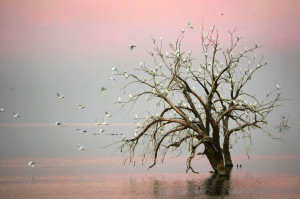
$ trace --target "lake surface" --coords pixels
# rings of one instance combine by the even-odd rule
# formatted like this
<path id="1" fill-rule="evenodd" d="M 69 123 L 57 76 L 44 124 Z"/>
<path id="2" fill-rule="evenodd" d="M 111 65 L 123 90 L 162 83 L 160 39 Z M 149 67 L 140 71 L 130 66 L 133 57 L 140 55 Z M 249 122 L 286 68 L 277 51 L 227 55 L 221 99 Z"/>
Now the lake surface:
<path id="1" fill-rule="evenodd" d="M 138 198 L 300 198 L 300 162 L 299 147 L 296 143 L 299 139 L 299 126 L 295 125 L 284 134 L 278 134 L 284 141 L 275 141 L 269 138 L 258 136 L 249 160 L 241 145 L 232 151 L 234 166 L 230 171 L 230 176 L 223 177 L 208 173 L 211 169 L 206 158 L 198 158 L 193 162 L 194 168 L 200 174 L 185 173 L 186 165 L 185 166 L 186 157 L 174 157 L 168 156 L 163 164 L 159 164 L 153 168 L 147 171 L 148 165 L 142 166 L 139 161 L 136 166 L 123 164 L 123 159 L 115 146 L 101 150 L 100 145 L 117 139 L 116 135 L 111 137 L 109 133 L 93 137 L 93 127 L 90 127 L 88 136 L 74 134 L 73 129 L 49 127 L 21 127 L 1 126 L 0 140 L 1 144 L 0 173 L 0 198 Z M 80 151 L 76 149 L 76 142 L 85 143 L 86 151 Z M 26 165 L 33 159 L 36 163 L 35 168 L 31 168 Z M 25 135 L 29 133 L 37 139 Z M 236 164 L 242 164 L 242 167 L 236 167 Z M 114 129 L 120 131 L 120 126 Z M 260 145 L 269 145 L 266 148 Z M 264 142 L 258 142 L 261 138 Z"/>

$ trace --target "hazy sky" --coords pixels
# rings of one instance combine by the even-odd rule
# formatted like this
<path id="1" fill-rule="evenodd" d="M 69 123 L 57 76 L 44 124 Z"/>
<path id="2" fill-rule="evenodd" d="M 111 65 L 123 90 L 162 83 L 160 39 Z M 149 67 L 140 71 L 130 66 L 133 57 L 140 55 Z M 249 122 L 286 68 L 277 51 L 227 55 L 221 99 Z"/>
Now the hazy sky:
<path id="1" fill-rule="evenodd" d="M 114 115 L 109 122 L 114 123 L 131 123 L 136 110 L 128 112 L 128 109 L 115 113 L 119 108 L 112 103 L 117 101 L 118 96 L 127 97 L 119 90 L 124 83 L 123 78 L 113 83 L 109 80 L 111 67 L 116 67 L 127 70 L 137 67 L 141 61 L 145 61 L 149 66 L 153 63 L 147 53 L 147 49 L 152 49 L 151 37 L 163 37 L 166 42 L 166 46 L 178 36 L 180 28 L 187 28 L 187 22 L 191 21 L 195 29 L 185 31 L 184 49 L 193 49 L 192 54 L 196 59 L 200 52 L 201 32 L 202 21 L 206 30 L 213 25 L 219 30 L 221 40 L 225 46 L 229 38 L 228 30 L 236 29 L 236 34 L 242 38 L 240 49 L 255 42 L 264 47 L 257 52 L 258 56 L 264 55 L 269 65 L 252 80 L 250 90 L 259 93 L 272 88 L 277 84 L 281 85 L 283 97 L 291 100 L 283 103 L 284 107 L 278 109 L 272 116 L 273 122 L 277 122 L 282 115 L 286 115 L 294 122 L 300 122 L 300 94 L 299 90 L 300 82 L 299 74 L 300 52 L 300 2 L 293 0 L 253 0 L 249 1 L 232 0 L 208 1 L 196 0 L 190 1 L 168 0 L 164 1 L 158 0 L 112 0 L 108 1 L 94 0 L 81 1 L 77 0 L 12 0 L 8 1 L 0 0 L 0 108 L 5 108 L 5 112 L 0 114 L 0 131 L 2 135 L 8 132 L 19 132 L 32 131 L 27 127 L 18 126 L 15 130 L 3 124 L 21 124 L 42 125 L 53 124 L 57 121 L 76 124 L 93 123 L 96 119 L 102 120 L 104 112 L 108 111 Z M 64 93 L 65 99 L 59 101 L 56 97 L 56 92 Z M 12 115 L 14 111 L 20 112 L 21 117 L 13 120 Z M 54 127 L 39 128 L 39 131 L 54 131 Z M 105 95 L 101 95 L 99 89 L 103 86 L 107 88 Z M 82 111 L 76 108 L 80 103 L 88 107 Z M 137 47 L 131 52 L 127 46 L 134 43 Z M 14 140 L 13 136 L 6 135 L 7 139 Z M 63 141 L 55 137 L 56 142 L 64 142 L 68 137 Z M 6 142 L 1 139 L 2 145 Z"/>

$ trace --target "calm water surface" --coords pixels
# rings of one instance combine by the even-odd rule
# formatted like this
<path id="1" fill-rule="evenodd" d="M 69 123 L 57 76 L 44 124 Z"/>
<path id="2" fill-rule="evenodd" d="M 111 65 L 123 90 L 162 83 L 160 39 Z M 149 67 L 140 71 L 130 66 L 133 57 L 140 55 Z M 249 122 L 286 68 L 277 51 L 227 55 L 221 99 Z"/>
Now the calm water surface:
<path id="1" fill-rule="evenodd" d="M 49 137 L 42 143 L 36 144 L 27 140 L 25 134 L 10 132 L 11 128 L 1 128 L 0 138 L 2 147 L 7 147 L 0 154 L 0 198 L 131 198 L 300 198 L 300 156 L 294 143 L 299 140 L 298 127 L 286 134 L 282 142 L 264 141 L 268 145 L 272 143 L 271 153 L 266 150 L 262 153 L 254 153 L 249 160 L 244 152 L 240 152 L 236 148 L 232 153 L 235 166 L 227 171 L 231 174 L 225 177 L 209 173 L 210 167 L 206 158 L 200 158 L 194 161 L 194 167 L 200 174 L 185 173 L 185 157 L 173 158 L 167 158 L 164 164 L 159 164 L 152 169 L 147 170 L 147 165 L 138 164 L 134 167 L 123 163 L 119 153 L 114 153 L 106 149 L 100 153 L 99 144 L 94 145 L 100 141 L 107 143 L 108 135 L 100 137 L 90 135 L 79 138 L 72 143 L 67 143 L 69 139 L 66 135 L 64 142 L 57 144 Z M 86 145 L 86 151 L 77 151 L 75 144 L 80 141 Z M 12 152 L 12 145 L 18 137 L 23 139 L 18 145 L 14 144 L 16 152 Z M 27 163 L 33 159 L 36 163 L 36 168 L 27 167 Z M 37 130 L 27 130 L 40 137 L 41 132 Z M 54 147 L 51 154 L 51 145 L 47 146 L 49 141 Z M 243 167 L 235 167 L 238 162 Z M 73 138 L 75 134 L 69 133 Z M 30 152 L 30 155 L 23 155 Z M 4 137 L 7 142 L 3 142 Z M 98 152 L 99 156 L 94 155 Z M 44 153 L 45 157 L 40 156 Z"/>

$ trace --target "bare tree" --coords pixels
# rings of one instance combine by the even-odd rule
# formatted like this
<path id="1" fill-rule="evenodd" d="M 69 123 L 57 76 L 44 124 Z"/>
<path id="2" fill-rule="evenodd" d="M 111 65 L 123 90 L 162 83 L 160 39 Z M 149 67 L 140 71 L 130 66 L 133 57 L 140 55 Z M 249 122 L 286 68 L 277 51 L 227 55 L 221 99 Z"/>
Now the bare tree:
<path id="1" fill-rule="evenodd" d="M 203 54 L 200 65 L 195 66 L 191 51 L 185 52 L 181 49 L 184 36 L 184 30 L 178 37 L 175 43 L 169 43 L 169 52 L 163 52 L 163 40 L 157 41 L 153 38 L 154 51 L 148 52 L 153 58 L 155 67 L 148 67 L 143 63 L 132 73 L 124 72 L 114 69 L 115 75 L 124 76 L 129 81 L 124 88 L 125 92 L 131 86 L 143 88 L 140 93 L 138 88 L 135 94 L 130 95 L 128 100 L 119 102 L 124 106 L 130 104 L 134 105 L 139 100 L 146 100 L 147 104 L 151 102 L 157 106 L 159 111 L 157 114 L 151 114 L 145 118 L 137 118 L 138 125 L 133 138 L 124 138 L 120 147 L 122 152 L 128 155 L 126 159 L 135 164 L 136 148 L 139 144 L 143 147 L 142 162 L 152 161 L 150 168 L 156 165 L 157 161 L 163 161 L 168 150 L 181 154 L 182 150 L 187 150 L 189 154 L 186 163 L 187 167 L 186 172 L 190 170 L 196 173 L 191 164 L 196 155 L 206 156 L 215 172 L 221 175 L 226 175 L 225 166 L 233 166 L 229 149 L 239 140 L 244 140 L 247 150 L 251 144 L 251 134 L 253 130 L 260 129 L 272 136 L 266 129 L 267 117 L 272 110 L 276 107 L 281 99 L 278 85 L 261 99 L 257 98 L 255 93 L 251 94 L 245 91 L 245 86 L 252 78 L 255 73 L 268 64 L 262 57 L 258 59 L 252 52 L 261 47 L 256 44 L 249 48 L 245 47 L 241 52 L 237 51 L 240 38 L 235 36 L 233 31 L 229 33 L 231 40 L 229 47 L 224 49 L 219 42 L 218 32 L 213 26 L 206 34 L 202 27 L 202 48 Z"/>

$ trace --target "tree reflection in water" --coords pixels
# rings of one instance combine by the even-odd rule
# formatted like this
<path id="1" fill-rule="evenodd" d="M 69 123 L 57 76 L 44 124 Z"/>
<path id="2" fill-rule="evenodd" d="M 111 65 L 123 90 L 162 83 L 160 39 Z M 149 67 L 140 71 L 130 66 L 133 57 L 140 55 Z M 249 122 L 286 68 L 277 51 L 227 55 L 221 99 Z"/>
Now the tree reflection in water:
<path id="1" fill-rule="evenodd" d="M 227 168 L 228 175 L 224 176 L 221 176 L 217 174 L 211 174 L 208 178 L 202 179 L 201 178 L 197 179 L 188 179 L 184 181 L 178 180 L 173 181 L 175 182 L 169 182 L 161 181 L 153 178 L 152 185 L 153 183 L 152 196 L 155 198 L 161 198 L 165 196 L 172 196 L 172 198 L 199 198 L 199 196 L 206 198 L 208 198 L 216 196 L 221 197 L 225 197 L 230 195 L 231 185 L 231 174 L 232 166 Z"/>
<path id="2" fill-rule="evenodd" d="M 225 176 L 221 176 L 215 173 L 205 180 L 202 187 L 205 194 L 205 195 L 212 196 L 227 196 L 230 194 L 231 186 L 231 173 L 232 167 L 226 167 L 226 171 L 228 175 Z"/>

